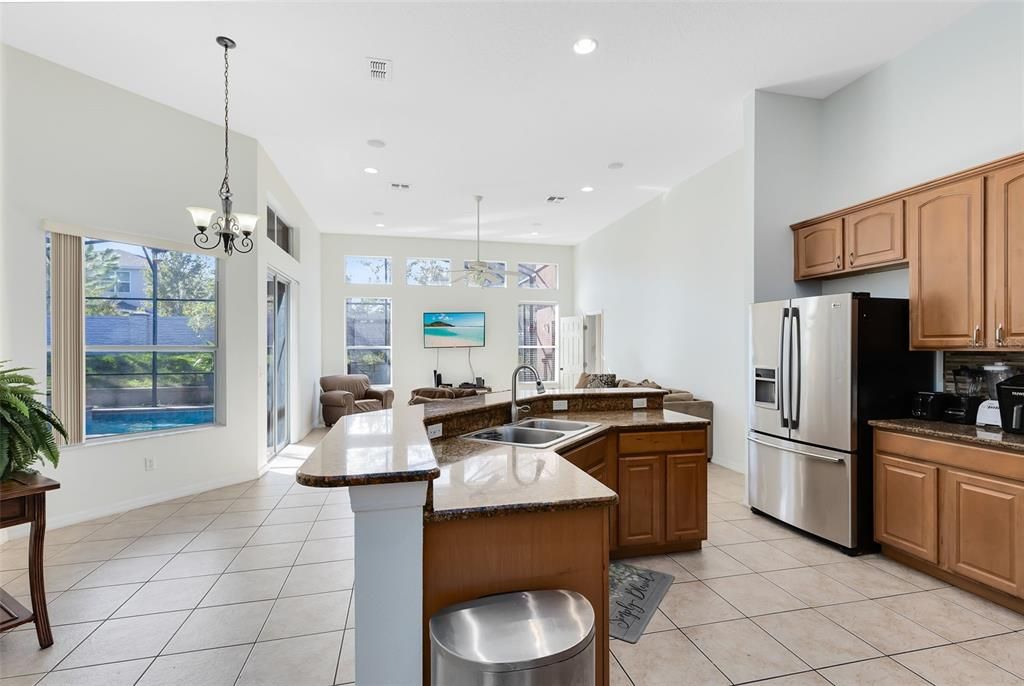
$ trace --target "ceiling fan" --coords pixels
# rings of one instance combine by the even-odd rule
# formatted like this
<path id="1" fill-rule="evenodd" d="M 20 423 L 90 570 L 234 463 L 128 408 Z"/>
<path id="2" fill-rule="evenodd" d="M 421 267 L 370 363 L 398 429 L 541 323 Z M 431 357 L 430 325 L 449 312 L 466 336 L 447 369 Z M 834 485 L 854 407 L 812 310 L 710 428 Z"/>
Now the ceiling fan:
<path id="1" fill-rule="evenodd" d="M 485 287 L 503 285 L 506 277 L 518 275 L 516 271 L 494 269 L 488 261 L 482 261 L 480 257 L 480 205 L 484 196 L 476 195 L 476 240 L 477 248 L 476 261 L 466 261 L 464 270 L 452 270 L 453 283 L 464 282 L 472 286 Z"/>

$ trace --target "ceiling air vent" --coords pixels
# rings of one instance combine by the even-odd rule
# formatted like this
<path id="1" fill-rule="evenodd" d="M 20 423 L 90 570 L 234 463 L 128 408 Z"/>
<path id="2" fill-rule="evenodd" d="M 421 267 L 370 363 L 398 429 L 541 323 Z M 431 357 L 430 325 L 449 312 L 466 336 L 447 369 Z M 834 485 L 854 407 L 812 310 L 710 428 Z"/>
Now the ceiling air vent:
<path id="1" fill-rule="evenodd" d="M 369 74 L 370 81 L 390 81 L 392 78 L 392 61 L 387 59 L 375 58 L 368 58 Z"/>
<path id="2" fill-rule="evenodd" d="M 565 200 L 564 196 L 551 195 L 547 197 L 546 202 L 553 204 L 561 204 Z"/>
<path id="3" fill-rule="evenodd" d="M 410 185 L 402 183 L 391 183 L 390 186 L 392 190 L 401 191 L 406 191 L 410 190 Z"/>

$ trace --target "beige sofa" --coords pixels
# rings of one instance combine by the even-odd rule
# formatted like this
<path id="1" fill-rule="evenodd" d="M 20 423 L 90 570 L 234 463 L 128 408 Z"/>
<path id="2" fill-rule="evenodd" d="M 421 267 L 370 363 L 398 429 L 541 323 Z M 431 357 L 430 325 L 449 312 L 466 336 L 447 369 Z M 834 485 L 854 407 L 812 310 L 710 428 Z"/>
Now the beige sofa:
<path id="1" fill-rule="evenodd" d="M 664 387 L 652 381 L 645 379 L 639 382 L 635 382 L 625 379 L 617 379 L 615 375 L 605 374 L 584 374 L 580 377 L 576 388 L 587 388 L 616 386 L 624 388 L 633 387 L 645 387 L 662 389 L 670 392 L 662 398 L 664 409 L 682 413 L 706 419 L 711 422 L 708 428 L 708 458 L 712 458 L 713 448 L 713 413 L 714 407 L 712 401 L 695 398 L 691 392 L 680 389 Z"/>
<path id="2" fill-rule="evenodd" d="M 365 375 L 332 375 L 321 377 L 320 384 L 322 391 L 320 399 L 324 421 L 327 426 L 333 426 L 341 417 L 359 412 L 366 412 L 392 408 L 394 394 L 393 390 L 379 390 L 371 388 L 369 377 Z"/>

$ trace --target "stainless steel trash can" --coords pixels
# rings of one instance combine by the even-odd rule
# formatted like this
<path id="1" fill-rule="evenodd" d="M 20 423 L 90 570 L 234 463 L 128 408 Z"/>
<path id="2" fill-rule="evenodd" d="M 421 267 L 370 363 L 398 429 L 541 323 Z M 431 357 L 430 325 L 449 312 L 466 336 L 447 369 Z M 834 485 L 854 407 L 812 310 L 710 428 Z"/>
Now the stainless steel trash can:
<path id="1" fill-rule="evenodd" d="M 593 686 L 595 682 L 595 615 L 592 607 L 585 597 L 575 592 L 563 590 L 545 590 L 494 595 L 447 607 L 433 616 L 429 623 L 432 686 Z"/>

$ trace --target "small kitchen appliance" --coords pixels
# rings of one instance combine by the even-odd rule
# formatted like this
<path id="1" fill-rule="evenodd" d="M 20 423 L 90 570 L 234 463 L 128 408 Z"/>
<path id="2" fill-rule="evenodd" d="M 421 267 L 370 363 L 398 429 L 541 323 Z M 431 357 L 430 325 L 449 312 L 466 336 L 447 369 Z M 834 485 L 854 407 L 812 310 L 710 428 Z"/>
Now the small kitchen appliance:
<path id="1" fill-rule="evenodd" d="M 1001 414 L 999 408 L 998 392 L 997 388 L 998 384 L 1015 375 L 1014 369 L 1001 361 L 983 367 L 988 397 L 978 408 L 976 423 L 980 426 L 1000 426 L 1002 422 Z"/>
<path id="2" fill-rule="evenodd" d="M 950 393 L 927 391 L 919 391 L 914 396 L 911 409 L 911 416 L 917 419 L 935 421 L 943 419 L 945 410 L 957 400 L 956 396 Z"/>
<path id="3" fill-rule="evenodd" d="M 1024 434 L 1024 375 L 1018 375 L 1005 380 L 997 384 L 997 393 L 1001 417 L 1001 426 L 1004 431 L 1017 434 Z"/>
<path id="4" fill-rule="evenodd" d="M 982 370 L 965 367 L 961 367 L 953 371 L 956 395 L 944 412 L 943 419 L 949 422 L 961 424 L 975 424 L 977 420 L 977 412 L 984 399 L 980 394 L 984 377 Z"/>

